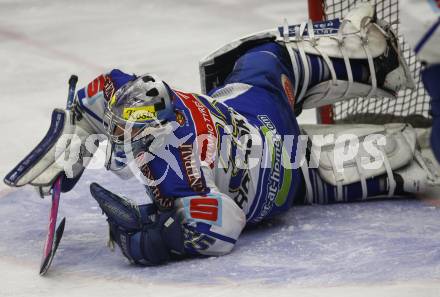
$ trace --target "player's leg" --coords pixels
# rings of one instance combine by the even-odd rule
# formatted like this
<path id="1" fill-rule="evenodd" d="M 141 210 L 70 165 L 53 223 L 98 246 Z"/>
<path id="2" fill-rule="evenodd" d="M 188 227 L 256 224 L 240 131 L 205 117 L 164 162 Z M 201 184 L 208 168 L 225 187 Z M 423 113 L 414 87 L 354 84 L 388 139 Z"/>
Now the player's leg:
<path id="1" fill-rule="evenodd" d="M 304 133 L 309 136 L 307 159 L 301 168 L 303 172 L 304 181 L 307 191 L 304 201 L 310 203 L 325 204 L 329 203 L 357 201 L 388 197 L 398 197 L 416 193 L 423 193 L 428 186 L 439 185 L 440 168 L 434 157 L 425 137 L 426 131 L 417 130 L 406 124 L 370 125 L 306 125 L 302 126 Z"/>
<path id="2" fill-rule="evenodd" d="M 274 100 L 284 100 L 295 110 L 300 107 L 295 101 L 294 94 L 299 91 L 293 88 L 294 85 L 301 89 L 300 82 L 304 82 L 305 70 L 304 63 L 298 63 L 299 71 L 294 73 L 289 53 L 285 47 L 275 42 L 269 42 L 254 47 L 249 50 L 240 57 L 236 62 L 232 71 L 225 80 L 224 84 L 228 85 L 240 83 L 249 85 L 253 87 L 259 88 L 274 95 Z M 309 70 L 308 87 L 311 88 L 321 83 L 331 79 L 331 72 L 328 66 L 322 57 L 314 54 L 305 54 L 306 62 Z M 357 59 L 351 60 L 351 73 L 355 82 L 359 82 L 368 83 L 370 76 L 368 64 L 365 60 Z M 347 80 L 349 76 L 343 59 L 339 58 L 330 58 L 332 65 L 338 80 Z M 295 51 L 294 53 L 296 61 L 302 61 L 299 53 Z M 223 87 L 212 90 L 211 95 L 215 95 L 218 90 Z"/>
<path id="3" fill-rule="evenodd" d="M 398 90 L 414 86 L 407 66 L 401 54 L 396 37 L 390 29 L 390 26 L 376 19 L 373 7 L 366 3 L 351 11 L 343 20 L 331 20 L 315 24 L 310 22 L 251 35 L 226 45 L 203 59 L 200 64 L 202 85 L 202 89 L 212 94 L 214 87 L 223 86 L 228 83 L 244 83 L 272 91 L 275 84 L 279 90 L 283 90 L 285 79 L 281 79 L 280 74 L 284 74 L 291 82 L 289 102 L 292 107 L 295 102 L 295 113 L 300 112 L 301 108 L 312 108 L 357 97 L 394 98 Z M 262 43 L 279 43 L 286 51 L 267 47 Z M 264 59 L 269 60 L 269 55 L 273 56 L 272 63 L 258 63 Z M 269 78 L 273 84 L 265 84 L 265 78 Z M 288 60 L 284 57 L 288 51 Z"/>
<path id="4" fill-rule="evenodd" d="M 341 202 L 348 202 L 365 201 L 379 198 L 392 197 L 407 197 L 424 191 L 426 187 L 426 172 L 420 167 L 413 164 L 402 171 L 393 172 L 393 176 L 395 188 L 392 196 L 389 195 L 391 184 L 390 180 L 386 174 L 379 176 L 370 178 L 366 180 L 366 188 L 364 189 L 361 182 L 357 182 L 342 186 L 340 196 L 338 187 L 327 182 L 321 177 L 317 169 L 309 170 L 310 180 L 312 184 L 313 194 L 311 197 L 305 197 L 305 201 L 314 204 L 329 204 Z M 365 189 L 367 193 L 364 193 Z"/>
<path id="5" fill-rule="evenodd" d="M 397 91 L 407 87 L 413 87 L 414 84 L 405 61 L 402 57 L 396 37 L 388 24 L 376 19 L 373 6 L 367 4 L 362 4 L 350 11 L 340 23 L 338 19 L 317 24 L 307 23 L 283 28 L 281 35 L 284 37 L 284 43 L 290 54 L 294 71 L 297 72 L 301 71 L 304 75 L 298 86 L 297 101 L 302 104 L 304 108 L 312 108 L 356 97 L 395 97 Z M 310 85 L 310 77 L 313 71 L 308 62 L 307 54 L 314 54 L 323 58 L 331 73 L 331 78 L 312 87 Z M 369 74 L 367 79 L 362 81 L 356 81 L 351 65 L 359 62 L 363 62 L 368 69 Z M 338 76 L 334 58 L 339 58 L 344 62 L 342 68 L 346 68 L 347 78 L 342 80 Z"/>

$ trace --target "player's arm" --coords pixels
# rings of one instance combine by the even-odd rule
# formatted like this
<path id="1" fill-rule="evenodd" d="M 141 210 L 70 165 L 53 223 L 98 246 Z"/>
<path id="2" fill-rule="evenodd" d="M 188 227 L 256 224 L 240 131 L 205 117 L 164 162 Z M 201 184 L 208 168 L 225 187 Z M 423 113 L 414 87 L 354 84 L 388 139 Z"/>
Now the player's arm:
<path id="1" fill-rule="evenodd" d="M 63 175 L 62 191 L 67 192 L 74 187 L 97 149 L 100 141 L 104 139 L 105 123 L 102 118 L 108 96 L 123 84 L 135 77 L 116 70 L 112 70 L 111 72 L 99 76 L 83 88 L 79 89 L 75 97 L 72 110 L 54 109 L 50 127 L 45 137 L 31 152 L 24 160 L 5 177 L 5 181 L 8 185 L 17 187 L 29 184 L 37 187 L 41 195 L 48 195 L 54 181 L 58 176 Z"/>
<path id="2" fill-rule="evenodd" d="M 97 200 L 103 211 L 108 217 L 111 239 L 118 244 L 125 256 L 133 263 L 144 265 L 157 265 L 172 259 L 193 255 L 203 255 L 218 256 L 229 253 L 233 248 L 246 222 L 244 213 L 230 198 L 223 194 L 214 192 L 205 195 L 185 197 L 176 199 L 174 208 L 169 211 L 160 211 L 152 204 L 138 206 L 128 199 L 116 195 L 96 184 L 91 184 L 91 195 Z"/>

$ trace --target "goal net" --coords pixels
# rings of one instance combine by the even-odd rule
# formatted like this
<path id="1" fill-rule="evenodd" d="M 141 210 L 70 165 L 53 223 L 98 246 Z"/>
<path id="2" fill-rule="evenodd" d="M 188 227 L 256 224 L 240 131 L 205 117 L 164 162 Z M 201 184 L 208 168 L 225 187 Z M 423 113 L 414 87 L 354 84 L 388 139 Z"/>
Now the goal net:
<path id="1" fill-rule="evenodd" d="M 336 103 L 332 105 L 320 109 L 318 119 L 322 123 L 371 123 L 380 124 L 392 122 L 407 122 L 416 127 L 426 127 L 431 126 L 430 105 L 430 98 L 425 90 L 421 81 L 420 72 L 422 65 L 417 59 L 404 39 L 400 35 L 401 48 L 411 71 L 417 87 L 413 90 L 407 90 L 401 91 L 396 99 L 387 98 L 383 99 L 369 98 L 357 98 Z M 367 2 L 362 0 L 309 0 L 309 13 L 312 20 L 341 18 L 359 2 Z M 399 19 L 399 0 L 373 0 L 368 2 L 376 5 L 377 16 L 391 24 L 394 30 L 398 33 Z"/>

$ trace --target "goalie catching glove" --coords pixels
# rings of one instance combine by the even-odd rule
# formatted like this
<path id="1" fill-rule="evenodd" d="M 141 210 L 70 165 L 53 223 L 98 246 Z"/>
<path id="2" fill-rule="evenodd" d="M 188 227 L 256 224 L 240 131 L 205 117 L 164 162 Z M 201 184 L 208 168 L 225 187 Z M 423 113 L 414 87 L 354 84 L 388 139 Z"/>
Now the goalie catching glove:
<path id="1" fill-rule="evenodd" d="M 107 217 L 110 231 L 110 241 L 118 244 L 126 258 L 132 263 L 143 265 L 157 265 L 169 260 L 174 256 L 184 254 L 184 243 L 182 227 L 176 218 L 176 211 L 159 212 L 154 204 L 138 205 L 126 198 L 117 195 L 107 190 L 95 183 L 90 186 L 91 193 Z"/>

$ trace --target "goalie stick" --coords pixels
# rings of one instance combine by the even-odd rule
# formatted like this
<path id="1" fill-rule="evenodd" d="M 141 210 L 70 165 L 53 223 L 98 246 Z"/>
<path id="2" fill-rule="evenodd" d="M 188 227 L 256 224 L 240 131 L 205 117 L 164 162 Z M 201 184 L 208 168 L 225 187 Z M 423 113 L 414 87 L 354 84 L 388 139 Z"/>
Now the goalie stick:
<path id="1" fill-rule="evenodd" d="M 52 186 L 52 200 L 51 209 L 49 217 L 49 226 L 45 244 L 44 247 L 43 256 L 40 267 L 40 275 L 42 276 L 46 274 L 51 264 L 62 237 L 64 230 L 66 218 L 64 217 L 61 221 L 55 232 L 55 228 L 57 219 L 59 204 L 61 192 L 61 183 L 64 175 L 59 175 L 56 179 Z M 72 75 L 69 80 L 68 98 L 67 99 L 66 110 L 71 110 L 75 92 L 76 84 L 79 77 Z"/>
<path id="2" fill-rule="evenodd" d="M 49 268 L 55 255 L 57 249 L 64 231 L 65 221 L 67 219 L 63 218 L 55 233 L 55 228 L 56 224 L 61 190 L 61 184 L 62 176 L 60 175 L 53 184 L 52 189 L 52 204 L 50 213 L 49 218 L 49 226 L 45 244 L 44 247 L 43 256 L 40 267 L 40 275 L 45 275 Z"/>

